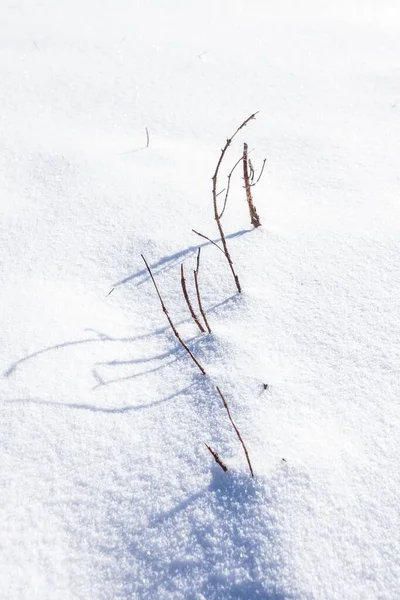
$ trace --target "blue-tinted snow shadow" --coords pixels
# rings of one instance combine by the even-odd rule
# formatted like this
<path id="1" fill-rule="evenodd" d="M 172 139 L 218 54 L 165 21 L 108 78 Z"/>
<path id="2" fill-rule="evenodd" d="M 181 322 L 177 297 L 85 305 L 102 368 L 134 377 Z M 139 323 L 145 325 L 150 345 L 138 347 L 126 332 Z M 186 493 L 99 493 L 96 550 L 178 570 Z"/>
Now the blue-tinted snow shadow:
<path id="1" fill-rule="evenodd" d="M 84 346 L 112 345 L 118 343 L 127 344 L 127 352 L 135 342 L 157 336 L 166 335 L 169 341 L 170 349 L 155 355 L 134 359 L 128 358 L 124 360 L 114 359 L 94 363 L 92 369 L 93 384 L 92 389 L 104 388 L 116 384 L 131 381 L 167 368 L 179 361 L 186 361 L 189 369 L 196 373 L 197 368 L 183 348 L 177 341 L 171 330 L 169 324 L 144 334 L 124 337 L 113 337 L 103 332 L 91 329 L 86 329 L 97 336 L 65 341 L 39 349 L 11 363 L 2 376 L 9 378 L 27 363 L 43 355 L 56 353 L 61 350 L 78 348 Z M 214 335 L 198 334 L 193 337 L 184 340 L 197 359 L 207 367 L 207 362 L 213 362 L 218 342 Z M 241 299 L 235 294 L 209 307 L 207 311 L 210 314 L 237 304 Z M 186 318 L 175 323 L 178 327 L 190 319 Z M 126 375 L 126 370 L 131 365 L 133 372 Z"/>
<path id="2" fill-rule="evenodd" d="M 211 241 L 202 242 L 198 244 L 190 246 L 184 249 L 163 257 L 157 261 L 150 264 L 150 266 L 154 275 L 164 270 L 168 270 L 179 264 L 183 258 L 189 255 L 195 255 L 200 247 L 213 246 L 213 242 L 217 245 L 221 240 L 219 237 Z M 147 269 L 143 268 L 117 282 L 112 285 L 112 289 L 114 289 L 129 282 L 132 282 L 139 286 L 143 284 L 149 277 Z M 240 237 L 254 230 L 252 229 L 245 229 L 226 235 L 226 239 L 231 239 Z"/>
<path id="3" fill-rule="evenodd" d="M 128 344 L 164 333 L 170 329 L 168 325 L 145 334 L 129 337 L 113 337 L 103 332 L 89 328 L 85 330 L 94 333 L 95 337 L 63 341 L 53 345 L 42 348 L 11 363 L 3 374 L 7 378 L 14 374 L 23 364 L 45 354 L 69 348 L 93 344 L 122 342 Z M 164 257 L 150 266 L 155 274 L 166 268 L 172 268 L 184 255 L 197 253 L 198 248 L 213 244 L 207 241 Z M 93 389 L 130 379 L 153 372 L 163 367 L 162 365 L 150 370 L 130 376 L 118 377 L 105 381 L 94 364 L 92 372 L 96 384 Z M 144 283 L 149 277 L 147 269 L 144 268 L 114 284 L 113 289 L 125 283 L 139 279 L 138 285 Z M 207 313 L 217 312 L 220 308 L 240 301 L 240 295 L 234 294 L 222 301 L 206 308 Z M 252 229 L 244 229 L 225 236 L 227 239 L 239 237 L 254 230 Z M 125 361 L 126 364 L 137 362 L 148 362 L 161 357 L 149 357 L 151 358 L 137 361 Z M 180 349 L 175 346 L 164 356 L 174 354 Z M 191 319 L 187 318 L 174 323 L 177 327 Z M 205 339 L 201 340 L 201 336 L 196 336 L 195 340 L 200 341 L 203 348 Z M 118 361 L 109 361 L 109 365 L 117 366 Z M 219 243 L 220 239 L 218 238 L 212 242 Z"/>
<path id="4" fill-rule="evenodd" d="M 121 535 L 121 560 L 115 559 L 116 570 L 109 584 L 124 590 L 124 597 L 156 598 L 160 597 L 217 600 L 288 600 L 295 597 L 284 589 L 281 579 L 284 562 L 276 519 L 276 494 L 265 492 L 270 488 L 279 487 L 278 480 L 282 473 L 274 480 L 263 482 L 244 474 L 231 472 L 225 473 L 215 464 L 211 484 L 193 493 L 165 512 L 153 516 L 147 528 L 140 532 L 128 532 L 122 523 L 114 522 L 112 530 L 124 531 Z M 128 555 L 132 556 L 135 572 L 130 569 L 126 559 Z"/>
<path id="5" fill-rule="evenodd" d="M 4 377 L 10 377 L 21 365 L 44 354 L 55 352 L 66 348 L 82 346 L 83 345 L 111 343 L 119 342 L 131 344 L 136 341 L 148 338 L 164 333 L 170 327 L 166 326 L 153 331 L 153 332 L 131 337 L 113 337 L 99 331 L 91 329 L 87 329 L 84 331 L 91 331 L 96 334 L 96 337 L 87 338 L 63 341 L 63 342 L 42 348 L 19 359 L 10 364 L 6 371 L 3 374 Z"/>
<path id="6" fill-rule="evenodd" d="M 97 362 L 93 365 L 92 372 L 94 385 L 92 386 L 93 390 L 110 386 L 116 384 L 131 381 L 167 368 L 179 362 L 186 361 L 189 372 L 193 370 L 193 375 L 198 374 L 198 368 L 184 349 L 171 334 L 167 333 L 171 338 L 171 346 L 169 350 L 153 355 L 141 358 L 133 359 L 128 358 L 124 360 L 112 359 L 108 361 Z M 136 339 L 148 336 L 139 336 L 135 338 L 91 338 L 64 342 L 41 349 L 14 362 L 10 365 L 3 375 L 8 378 L 24 363 L 44 354 L 55 352 L 61 349 L 95 343 L 116 342 L 133 343 Z M 213 336 L 199 335 L 185 340 L 189 348 L 202 359 L 212 356 L 216 341 Z M 169 329 L 168 327 L 148 335 L 156 335 Z M 130 374 L 125 373 L 130 366 L 134 372 Z M 121 368 L 124 374 L 118 374 Z"/>
<path id="7" fill-rule="evenodd" d="M 0 399 L 0 403 L 9 404 L 29 404 L 39 406 L 48 406 L 71 409 L 72 410 L 81 410 L 95 413 L 112 414 L 121 414 L 153 408 L 165 403 L 181 399 L 185 399 L 190 392 L 192 386 L 189 385 L 184 388 L 171 394 L 165 396 L 155 401 L 144 404 L 139 404 L 111 408 L 88 404 L 80 403 L 59 402 L 35 397 Z"/>
<path id="8" fill-rule="evenodd" d="M 121 343 L 131 345 L 138 341 L 165 334 L 170 336 L 171 342 L 171 349 L 158 355 L 141 359 L 128 359 L 124 361 L 112 360 L 102 363 L 98 363 L 93 366 L 92 374 L 95 380 L 95 388 L 144 375 L 165 367 L 166 364 L 155 367 L 130 376 L 117 377 L 106 380 L 99 374 L 98 367 L 103 366 L 115 367 L 132 364 L 149 363 L 156 360 L 172 358 L 167 364 L 171 364 L 184 357 L 189 358 L 170 330 L 171 326 L 167 325 L 147 333 L 135 336 L 119 337 L 113 337 L 103 332 L 91 329 L 84 330 L 95 333 L 97 337 L 90 337 L 79 339 L 63 341 L 57 344 L 45 347 L 26 355 L 10 364 L 3 374 L 7 379 L 26 363 L 46 354 L 51 354 L 69 348 L 73 349 L 82 346 L 99 345 Z M 212 338 L 206 335 L 197 335 L 189 339 L 184 339 L 193 352 L 196 344 L 202 348 L 207 346 Z M 232 295 L 224 300 L 209 307 L 206 313 L 212 313 L 239 301 L 237 295 Z M 174 323 L 178 327 L 190 319 L 187 318 Z"/>

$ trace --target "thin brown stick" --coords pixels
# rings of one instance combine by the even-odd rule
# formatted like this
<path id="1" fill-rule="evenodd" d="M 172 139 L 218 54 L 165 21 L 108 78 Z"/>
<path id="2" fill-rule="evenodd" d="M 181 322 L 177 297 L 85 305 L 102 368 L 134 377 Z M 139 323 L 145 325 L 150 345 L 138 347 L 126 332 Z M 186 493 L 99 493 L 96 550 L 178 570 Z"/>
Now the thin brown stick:
<path id="1" fill-rule="evenodd" d="M 228 472 L 228 468 L 224 463 L 219 456 L 209 445 L 205 443 L 205 445 L 214 458 L 216 463 L 222 468 L 224 472 Z"/>
<path id="2" fill-rule="evenodd" d="M 246 194 L 246 196 L 250 214 L 251 224 L 256 228 L 262 225 L 261 223 L 255 207 L 253 201 L 251 190 L 251 186 L 249 176 L 249 166 L 248 151 L 248 147 L 247 143 L 244 143 L 243 158 L 243 172 Z"/>
<path id="3" fill-rule="evenodd" d="M 229 408 L 227 402 L 218 386 L 216 386 L 216 388 L 222 400 L 230 421 L 233 427 L 242 446 L 246 457 L 250 472 L 251 472 L 251 476 L 254 477 L 254 474 L 250 460 L 248 452 L 241 435 L 231 416 Z"/>
<path id="4" fill-rule="evenodd" d="M 153 283 L 160 301 L 162 309 L 169 323 L 174 334 L 182 346 L 190 356 L 199 369 L 203 375 L 207 375 L 204 369 L 195 357 L 186 344 L 182 339 L 171 318 L 165 305 L 153 275 L 149 266 L 143 254 L 140 254 L 145 264 Z"/>
<path id="5" fill-rule="evenodd" d="M 201 248 L 198 249 L 197 259 L 197 263 L 196 270 L 194 270 L 194 278 L 196 290 L 199 309 L 203 318 L 205 324 L 209 333 L 211 333 L 211 329 L 208 322 L 205 311 L 204 311 L 202 303 L 201 298 L 198 280 L 198 276 L 200 263 L 200 256 Z"/>
<path id="6" fill-rule="evenodd" d="M 208 237 L 193 229 L 192 228 L 192 232 L 193 232 L 197 235 L 208 241 L 215 246 L 224 254 L 224 250 L 221 247 Z"/>
<path id="7" fill-rule="evenodd" d="M 204 327 L 203 327 L 198 318 L 194 310 L 192 305 L 187 291 L 186 282 L 184 274 L 184 267 L 182 262 L 181 267 L 181 285 L 184 297 L 190 312 L 191 316 L 201 332 L 204 333 L 205 331 Z"/>
<path id="8" fill-rule="evenodd" d="M 213 175 L 212 180 L 213 184 L 212 189 L 214 215 L 220 235 L 225 255 L 233 276 L 238 292 L 241 293 L 241 287 L 238 275 L 236 274 L 230 254 L 227 245 L 219 214 L 217 202 L 217 183 L 219 171 L 224 157 L 234 138 L 241 129 L 245 127 L 250 120 L 254 119 L 257 113 L 257 112 L 251 115 L 242 123 L 231 137 L 227 139 L 226 143 L 222 150 Z"/>
<path id="9" fill-rule="evenodd" d="M 266 159 L 264 159 L 263 162 L 260 174 L 257 180 L 253 183 L 251 183 L 251 187 L 255 186 L 260 180 L 263 174 L 266 162 Z"/>
<path id="10" fill-rule="evenodd" d="M 230 172 L 227 178 L 228 179 L 225 197 L 223 207 L 221 213 L 219 214 L 219 218 L 221 219 L 225 211 L 226 206 L 230 189 L 230 183 L 232 175 L 237 166 L 239 165 L 243 158 L 243 154 L 235 164 L 231 171 Z"/>
<path id="11" fill-rule="evenodd" d="M 200 263 L 200 259 L 201 247 L 199 247 L 198 250 L 196 262 L 196 271 L 199 272 Z"/>
<path id="12" fill-rule="evenodd" d="M 230 183 L 233 172 L 243 159 L 243 153 L 242 155 L 235 164 L 228 176 L 228 180 L 224 202 L 223 208 L 219 216 L 220 220 L 221 219 L 225 211 L 228 199 L 228 197 L 230 189 Z M 218 195 L 217 193 L 217 198 L 221 193 L 220 191 Z M 248 163 L 251 163 L 250 159 Z"/>

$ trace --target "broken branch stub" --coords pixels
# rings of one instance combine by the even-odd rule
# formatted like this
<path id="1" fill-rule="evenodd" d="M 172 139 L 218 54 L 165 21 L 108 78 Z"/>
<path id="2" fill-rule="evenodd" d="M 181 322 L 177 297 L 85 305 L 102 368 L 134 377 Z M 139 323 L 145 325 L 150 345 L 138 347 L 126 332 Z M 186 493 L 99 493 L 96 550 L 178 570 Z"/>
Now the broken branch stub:
<path id="1" fill-rule="evenodd" d="M 251 190 L 251 185 L 249 173 L 248 145 L 244 142 L 243 157 L 243 173 L 246 195 L 250 216 L 251 224 L 256 228 L 262 226 L 256 209 L 253 200 Z M 254 169 L 252 175 L 252 179 L 254 179 Z"/>

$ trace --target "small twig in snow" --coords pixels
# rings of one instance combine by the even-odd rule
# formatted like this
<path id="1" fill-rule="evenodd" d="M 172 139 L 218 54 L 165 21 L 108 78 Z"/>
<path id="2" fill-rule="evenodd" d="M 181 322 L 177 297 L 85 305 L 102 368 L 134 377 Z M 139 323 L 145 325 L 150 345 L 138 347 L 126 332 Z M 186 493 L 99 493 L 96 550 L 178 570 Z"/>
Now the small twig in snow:
<path id="1" fill-rule="evenodd" d="M 184 267 L 182 262 L 181 267 L 181 285 L 184 297 L 190 312 L 191 316 L 201 332 L 204 333 L 205 331 L 204 327 L 203 327 L 198 318 L 194 310 L 192 305 L 187 291 L 186 282 L 184 275 Z"/>
<path id="2" fill-rule="evenodd" d="M 204 310 L 202 304 L 199 286 L 198 280 L 198 276 L 200 263 L 200 256 L 201 248 L 198 249 L 197 259 L 197 263 L 196 270 L 194 270 L 194 277 L 197 296 L 199 308 L 205 324 L 209 333 L 211 333 L 211 329 L 208 322 L 205 311 Z"/>
<path id="3" fill-rule="evenodd" d="M 141 150 L 147 149 L 148 148 L 150 143 L 149 132 L 147 127 L 145 127 L 146 137 L 146 145 L 142 147 L 136 148 L 136 149 L 121 153 L 123 155 L 129 154 L 131 153 L 135 153 Z"/>
<path id="4" fill-rule="evenodd" d="M 222 468 L 224 472 L 228 472 L 228 468 L 223 462 L 220 458 L 218 454 L 207 444 L 205 442 L 205 445 L 214 458 L 216 463 Z"/>
<path id="5" fill-rule="evenodd" d="M 243 159 L 243 155 L 242 155 L 235 164 L 234 166 L 231 170 L 227 178 L 228 180 L 225 197 L 223 207 L 221 213 L 219 214 L 219 218 L 221 219 L 225 211 L 227 203 L 229 193 L 230 189 L 230 184 L 232 175 L 237 166 L 238 166 Z"/>
<path id="6" fill-rule="evenodd" d="M 254 474 L 250 460 L 248 452 L 241 435 L 231 416 L 229 408 L 227 402 L 218 386 L 216 388 L 222 400 L 230 421 L 243 448 L 252 477 L 254 477 Z"/>
<path id="7" fill-rule="evenodd" d="M 193 229 L 192 228 L 192 232 L 201 237 L 204 239 L 205 239 L 215 246 L 224 254 L 224 250 L 221 247 L 208 237 L 201 233 Z"/>
<path id="8" fill-rule="evenodd" d="M 263 174 L 266 162 L 266 159 L 264 159 L 263 162 L 260 174 L 258 178 L 255 182 L 251 184 L 251 188 L 252 187 L 256 185 L 257 185 L 261 178 Z"/>
<path id="9" fill-rule="evenodd" d="M 165 305 L 151 270 L 143 254 L 141 256 L 146 266 L 148 272 L 151 278 L 157 293 L 159 299 L 161 304 L 162 309 L 169 323 L 174 334 L 179 342 L 189 355 L 193 361 L 197 366 L 203 375 L 207 375 L 204 369 L 195 357 L 181 337 L 172 320 Z"/>

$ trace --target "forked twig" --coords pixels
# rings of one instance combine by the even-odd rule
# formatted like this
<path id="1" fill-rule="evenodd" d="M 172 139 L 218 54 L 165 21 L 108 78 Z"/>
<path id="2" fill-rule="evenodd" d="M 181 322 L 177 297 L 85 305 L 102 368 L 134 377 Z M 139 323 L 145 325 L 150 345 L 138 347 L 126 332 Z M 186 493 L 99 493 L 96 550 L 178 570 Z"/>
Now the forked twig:
<path id="1" fill-rule="evenodd" d="M 217 202 L 217 183 L 219 171 L 224 157 L 235 136 L 237 135 L 239 131 L 245 127 L 250 120 L 254 119 L 257 113 L 257 112 L 251 115 L 242 123 L 231 137 L 227 139 L 226 143 L 222 150 L 212 178 L 213 185 L 212 190 L 214 214 L 215 220 L 216 220 L 226 258 L 232 273 L 238 292 L 241 293 L 241 287 L 238 275 L 236 274 L 230 254 L 227 245 L 219 214 Z"/>
<path id="2" fill-rule="evenodd" d="M 222 248 L 212 240 L 208 237 L 201 233 L 193 229 L 192 228 L 192 232 L 193 232 L 197 235 L 208 241 L 215 246 L 224 254 L 225 254 L 223 248 Z"/>
<path id="3" fill-rule="evenodd" d="M 257 180 L 253 183 L 251 183 L 251 187 L 257 185 L 261 178 L 263 174 L 266 162 L 266 157 L 263 161 L 263 162 L 260 174 Z"/>
<path id="4" fill-rule="evenodd" d="M 219 456 L 209 445 L 205 443 L 205 445 L 214 458 L 216 463 L 222 468 L 224 472 L 228 472 L 228 468 L 224 463 Z"/>
<path id="5" fill-rule="evenodd" d="M 143 254 L 140 254 L 146 266 L 148 272 L 151 278 L 157 293 L 159 299 L 161 304 L 162 309 L 169 323 L 174 334 L 182 346 L 190 356 L 193 361 L 197 366 L 203 375 L 207 375 L 204 369 L 195 357 L 181 337 L 172 320 L 165 305 L 151 270 Z"/>
<path id="6" fill-rule="evenodd" d="M 223 207 L 221 213 L 219 214 L 219 218 L 221 219 L 225 211 L 226 206 L 230 189 L 230 183 L 233 172 L 243 159 L 243 155 L 242 155 L 235 164 L 228 175 L 227 179 L 228 179 L 225 197 Z"/>
<path id="7" fill-rule="evenodd" d="M 181 285 L 184 297 L 192 317 L 194 321 L 198 327 L 201 332 L 204 333 L 205 331 L 204 327 L 203 327 L 198 318 L 194 310 L 192 305 L 187 291 L 186 282 L 184 275 L 184 267 L 182 262 L 181 267 Z"/>
<path id="8" fill-rule="evenodd" d="M 197 257 L 197 265 L 195 270 L 194 271 L 194 278 L 199 308 L 205 324 L 209 333 L 211 333 L 211 329 L 208 322 L 205 311 L 204 310 L 202 304 L 199 286 L 198 280 L 198 276 L 200 263 L 200 255 L 201 249 L 199 246 Z"/>
<path id="9" fill-rule="evenodd" d="M 254 477 L 254 474 L 250 460 L 248 452 L 241 435 L 231 416 L 229 408 L 227 402 L 218 386 L 216 386 L 216 388 L 222 400 L 230 421 L 233 427 L 242 446 L 246 457 L 250 472 L 251 472 L 251 476 Z"/>
<path id="10" fill-rule="evenodd" d="M 245 186 L 247 202 L 248 204 L 251 222 L 252 225 L 256 228 L 262 225 L 261 224 L 258 214 L 254 205 L 252 196 L 251 191 L 251 186 L 249 172 L 248 146 L 248 144 L 244 142 L 243 157 L 243 174 Z M 254 177 L 254 170 L 253 172 L 253 179 Z"/>

